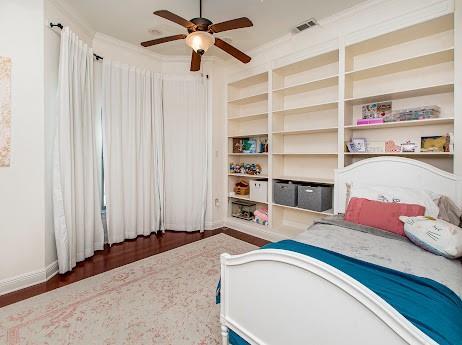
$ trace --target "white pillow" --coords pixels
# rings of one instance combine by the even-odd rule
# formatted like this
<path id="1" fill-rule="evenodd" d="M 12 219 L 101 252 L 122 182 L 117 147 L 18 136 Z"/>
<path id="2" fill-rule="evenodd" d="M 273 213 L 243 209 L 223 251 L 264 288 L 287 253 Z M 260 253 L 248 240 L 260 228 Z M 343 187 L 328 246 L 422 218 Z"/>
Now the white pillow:
<path id="1" fill-rule="evenodd" d="M 437 218 L 439 213 L 438 200 L 439 202 L 440 195 L 429 191 L 400 187 L 395 187 L 375 185 L 363 185 L 354 183 L 350 187 L 350 197 L 363 198 L 371 200 L 386 202 L 390 202 L 412 204 L 416 204 L 425 207 L 425 216 Z"/>
<path id="2" fill-rule="evenodd" d="M 458 258 L 462 256 L 462 229 L 441 219 L 436 219 L 428 217 L 412 217 L 400 216 L 399 218 L 404 224 L 404 231 L 407 237 L 414 243 L 420 247 L 433 253 L 439 255 L 452 259 Z"/>

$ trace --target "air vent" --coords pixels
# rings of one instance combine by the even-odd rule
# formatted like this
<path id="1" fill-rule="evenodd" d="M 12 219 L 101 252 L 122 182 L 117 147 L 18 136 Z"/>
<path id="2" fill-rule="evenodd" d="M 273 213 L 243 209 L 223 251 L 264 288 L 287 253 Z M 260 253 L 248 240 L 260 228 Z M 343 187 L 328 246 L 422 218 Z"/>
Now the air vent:
<path id="1" fill-rule="evenodd" d="M 310 18 L 312 19 L 308 19 L 308 20 L 301 23 L 294 28 L 294 32 L 297 33 L 303 31 L 319 24 L 315 18 Z"/>

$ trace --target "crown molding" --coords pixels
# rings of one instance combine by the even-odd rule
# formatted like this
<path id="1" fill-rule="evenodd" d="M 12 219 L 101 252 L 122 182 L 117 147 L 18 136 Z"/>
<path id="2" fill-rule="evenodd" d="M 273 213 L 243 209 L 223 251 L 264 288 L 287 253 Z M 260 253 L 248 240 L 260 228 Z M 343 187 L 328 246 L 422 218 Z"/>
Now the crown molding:
<path id="1" fill-rule="evenodd" d="M 109 35 L 98 32 L 96 32 L 94 37 L 94 41 L 99 40 L 107 43 L 130 51 L 136 54 L 143 55 L 150 58 L 160 60 L 158 61 L 168 63 L 175 62 L 190 62 L 190 55 L 165 55 L 154 52 L 150 50 L 122 40 L 116 38 Z M 217 60 L 217 58 L 213 56 L 207 56 L 202 58 L 202 62 L 213 62 Z M 94 51 L 98 54 L 97 50 Z"/>
<path id="2" fill-rule="evenodd" d="M 91 39 L 93 39 L 96 33 L 96 31 L 91 24 L 81 17 L 75 14 L 78 12 L 69 4 L 56 0 L 46 0 L 47 4 L 54 7 L 60 12 L 67 17 L 73 22 L 80 27 L 81 30 L 84 31 L 87 36 Z M 61 23 L 64 25 L 67 23 Z"/>

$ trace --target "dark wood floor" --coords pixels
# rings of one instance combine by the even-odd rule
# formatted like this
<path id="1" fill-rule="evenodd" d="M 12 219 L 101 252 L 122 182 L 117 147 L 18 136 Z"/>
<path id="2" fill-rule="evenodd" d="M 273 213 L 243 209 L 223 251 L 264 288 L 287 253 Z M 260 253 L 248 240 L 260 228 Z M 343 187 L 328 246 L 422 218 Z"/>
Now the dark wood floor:
<path id="1" fill-rule="evenodd" d="M 64 286 L 78 281 L 107 271 L 153 255 L 167 251 L 220 233 L 224 233 L 239 239 L 258 246 L 266 245 L 269 242 L 228 228 L 222 228 L 213 231 L 197 232 L 181 232 L 167 231 L 164 233 L 154 234 L 147 237 L 141 236 L 133 240 L 128 240 L 122 243 L 111 246 L 106 246 L 104 250 L 96 252 L 94 256 L 78 264 L 73 271 L 63 275 L 57 275 L 46 282 L 4 295 L 0 296 L 0 307 L 4 306 L 38 295 Z"/>

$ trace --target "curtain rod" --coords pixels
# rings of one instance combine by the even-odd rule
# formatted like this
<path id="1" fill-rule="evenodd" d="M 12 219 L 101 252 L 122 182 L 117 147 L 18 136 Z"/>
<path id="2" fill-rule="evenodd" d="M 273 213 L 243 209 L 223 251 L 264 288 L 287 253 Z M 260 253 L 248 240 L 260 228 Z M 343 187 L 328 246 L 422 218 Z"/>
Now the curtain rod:
<path id="1" fill-rule="evenodd" d="M 57 27 L 58 28 L 62 30 L 64 27 L 61 23 L 57 23 L 55 24 L 50 22 L 49 24 L 51 28 Z M 93 54 L 97 61 L 99 60 L 103 60 L 103 57 L 100 56 L 96 54 Z"/>

